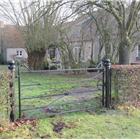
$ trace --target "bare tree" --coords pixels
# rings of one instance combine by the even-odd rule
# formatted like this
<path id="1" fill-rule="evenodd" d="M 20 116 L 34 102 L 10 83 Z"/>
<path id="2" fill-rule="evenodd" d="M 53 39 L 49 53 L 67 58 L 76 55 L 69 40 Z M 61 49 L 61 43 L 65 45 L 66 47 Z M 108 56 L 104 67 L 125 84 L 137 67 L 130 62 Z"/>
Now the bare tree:
<path id="1" fill-rule="evenodd" d="M 118 52 L 119 58 L 119 63 L 122 64 L 129 64 L 130 56 L 130 52 L 132 51 L 136 33 L 139 31 L 139 17 L 140 5 L 140 1 L 134 0 L 130 1 L 118 0 L 115 1 L 111 0 L 84 0 L 80 2 L 80 0 L 75 1 L 77 2 L 72 2 L 72 6 L 78 5 L 75 11 L 80 13 L 82 10 L 82 12 L 87 14 L 87 12 L 89 9 L 91 10 L 93 15 L 99 9 L 101 9 L 112 15 L 112 16 L 117 24 L 116 29 L 116 34 L 118 34 L 119 40 Z M 106 33 L 105 37 L 109 36 Z"/>
<path id="2" fill-rule="evenodd" d="M 83 62 L 82 61 L 83 57 L 84 59 L 84 30 L 82 30 L 81 26 L 78 33 L 76 33 L 77 29 L 74 23 L 74 21 L 70 22 L 69 22 L 62 24 L 60 28 L 59 29 L 59 49 L 61 53 L 62 62 L 65 68 L 76 68 L 81 67 Z M 77 40 L 78 38 L 79 42 L 77 45 L 74 45 L 75 39 Z"/>
<path id="3" fill-rule="evenodd" d="M 117 28 L 119 36 L 119 45 L 118 49 L 119 57 L 119 63 L 122 64 L 129 64 L 130 57 L 130 53 L 133 47 L 133 32 L 136 27 L 137 22 L 138 24 L 139 17 L 140 5 L 140 1 L 133 0 L 129 3 L 126 2 L 122 0 L 112 1 L 107 0 L 95 1 L 90 1 L 90 0 L 86 3 L 90 6 L 97 6 L 97 7 L 102 9 L 106 11 L 112 15 L 117 23 L 118 27 L 117 25 L 118 28 Z"/>
<path id="4" fill-rule="evenodd" d="M 59 15 L 61 2 L 55 1 L 51 1 L 41 0 L 43 1 L 37 0 L 33 0 L 29 2 L 24 0 L 20 1 L 18 5 L 16 5 L 10 0 L 8 0 L 8 3 L 7 3 L 3 1 L 0 6 L 0 10 L 2 15 L 9 20 L 14 23 L 21 32 L 23 36 L 28 55 L 28 63 L 31 69 L 37 69 L 41 68 L 44 57 L 46 53 L 46 48 L 53 43 L 55 43 L 57 39 L 56 38 L 57 36 L 56 31 L 56 27 L 58 24 Z M 17 8 L 18 6 L 18 10 L 16 10 Z"/>

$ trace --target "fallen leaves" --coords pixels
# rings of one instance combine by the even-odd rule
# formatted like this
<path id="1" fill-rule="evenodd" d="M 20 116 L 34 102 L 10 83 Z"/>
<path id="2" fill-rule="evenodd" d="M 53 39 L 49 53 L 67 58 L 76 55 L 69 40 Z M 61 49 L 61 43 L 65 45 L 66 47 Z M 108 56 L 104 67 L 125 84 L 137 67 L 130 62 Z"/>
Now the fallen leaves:
<path id="1" fill-rule="evenodd" d="M 31 125 L 33 127 L 37 126 L 36 125 L 36 120 L 34 119 L 18 119 L 20 120 L 16 120 L 15 122 L 10 123 L 7 127 L 1 126 L 0 128 L 0 132 L 4 132 L 12 130 L 13 131 L 15 131 L 17 128 L 22 126 L 23 125 Z"/>

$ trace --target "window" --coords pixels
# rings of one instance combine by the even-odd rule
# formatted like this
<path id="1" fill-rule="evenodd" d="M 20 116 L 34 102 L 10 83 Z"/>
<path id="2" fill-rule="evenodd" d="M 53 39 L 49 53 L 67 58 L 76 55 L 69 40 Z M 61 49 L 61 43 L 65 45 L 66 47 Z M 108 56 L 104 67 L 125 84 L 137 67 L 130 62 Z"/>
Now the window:
<path id="1" fill-rule="evenodd" d="M 76 61 L 78 62 L 79 58 L 79 55 L 80 47 L 74 47 L 73 52 L 74 56 Z"/>
<path id="2" fill-rule="evenodd" d="M 19 49 L 16 53 L 17 56 L 22 56 L 23 55 L 23 51 L 19 51 Z"/>
<path id="3" fill-rule="evenodd" d="M 17 57 L 19 55 L 19 51 L 17 51 Z"/>
<path id="4" fill-rule="evenodd" d="M 81 50 L 81 54 L 79 54 L 80 52 L 80 47 L 74 47 L 73 49 L 73 53 L 76 61 L 78 62 L 79 60 L 79 55 L 82 55 L 80 57 L 81 61 L 85 61 L 85 52 L 84 48 L 82 49 Z"/>
<path id="5" fill-rule="evenodd" d="M 49 49 L 49 51 L 50 59 L 54 59 L 55 57 L 55 48 L 53 48 Z"/>
<path id="6" fill-rule="evenodd" d="M 83 48 L 81 51 L 81 60 L 83 60 L 84 62 L 85 58 L 85 50 Z"/>
<path id="7" fill-rule="evenodd" d="M 20 56 L 22 56 L 22 51 L 20 51 Z"/>

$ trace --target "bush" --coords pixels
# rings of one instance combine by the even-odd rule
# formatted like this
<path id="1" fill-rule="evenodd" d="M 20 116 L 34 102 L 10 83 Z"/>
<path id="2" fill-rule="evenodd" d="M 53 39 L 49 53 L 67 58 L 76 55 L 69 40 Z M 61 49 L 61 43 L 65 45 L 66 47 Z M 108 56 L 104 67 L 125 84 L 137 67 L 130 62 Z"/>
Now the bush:
<path id="1" fill-rule="evenodd" d="M 0 120 L 4 119 L 8 119 L 8 113 L 7 115 L 9 105 L 8 104 L 8 77 L 7 72 L 0 72 Z"/>
<path id="2" fill-rule="evenodd" d="M 49 68 L 49 63 L 47 59 L 45 59 L 43 63 L 43 68 L 44 70 L 48 70 Z"/>
<path id="3" fill-rule="evenodd" d="M 122 102 L 132 102 L 136 101 L 136 102 L 140 101 L 140 65 L 112 65 L 112 79 L 113 87 L 112 85 L 113 89 L 112 90 L 115 95 L 115 98 L 120 102 L 124 103 Z"/>
<path id="4" fill-rule="evenodd" d="M 96 62 L 91 60 L 90 61 L 90 66 L 89 64 L 88 68 L 95 68 L 96 66 Z M 86 70 L 89 72 L 97 72 L 97 70 Z"/>
<path id="5" fill-rule="evenodd" d="M 50 65 L 50 70 L 57 70 L 57 66 L 53 65 L 51 67 Z"/>

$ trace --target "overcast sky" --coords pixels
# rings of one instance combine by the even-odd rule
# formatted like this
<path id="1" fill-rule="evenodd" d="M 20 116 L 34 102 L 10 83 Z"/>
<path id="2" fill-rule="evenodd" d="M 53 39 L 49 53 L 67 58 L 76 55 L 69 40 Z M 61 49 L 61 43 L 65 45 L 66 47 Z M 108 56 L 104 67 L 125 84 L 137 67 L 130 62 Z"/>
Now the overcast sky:
<path id="1" fill-rule="evenodd" d="M 62 16 L 69 15 L 70 14 L 70 9 L 67 6 L 63 6 L 63 7 L 60 13 L 61 18 Z M 3 18 L 2 18 L 2 16 L 0 16 L 0 20 L 4 21 L 6 24 L 14 24 L 11 21 L 9 21 Z M 11 0 L 13 4 L 14 3 L 16 5 L 16 9 L 18 9 L 18 4 L 19 4 L 19 1 L 21 1 L 21 0 Z M 0 0 L 0 5 L 2 3 L 2 1 L 4 1 L 4 2 L 8 2 L 8 0 Z M 30 2 L 31 0 L 25 0 L 26 2 L 29 1 Z M 51 1 L 51 0 L 48 0 L 48 1 Z M 65 0 L 62 0 L 65 1 Z M 24 1 L 24 0 L 23 0 Z"/>

